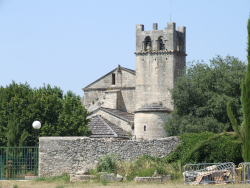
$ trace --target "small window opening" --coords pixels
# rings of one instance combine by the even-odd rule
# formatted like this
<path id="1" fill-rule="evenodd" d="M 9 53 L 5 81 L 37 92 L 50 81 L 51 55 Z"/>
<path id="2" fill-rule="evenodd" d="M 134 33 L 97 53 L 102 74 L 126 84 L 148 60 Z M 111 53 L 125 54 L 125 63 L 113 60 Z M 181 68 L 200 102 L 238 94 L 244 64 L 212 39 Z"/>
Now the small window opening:
<path id="1" fill-rule="evenodd" d="M 160 36 L 159 38 L 158 36 L 158 41 L 157 50 L 165 50 L 165 46 L 162 39 L 162 36 Z"/>
<path id="2" fill-rule="evenodd" d="M 147 36 L 144 41 L 144 51 L 152 51 L 152 49 L 151 38 L 148 36 Z"/>
<path id="3" fill-rule="evenodd" d="M 112 85 L 115 85 L 115 74 L 112 74 Z"/>
<path id="4" fill-rule="evenodd" d="M 146 131 L 146 126 L 144 124 L 144 131 Z"/>
<path id="5" fill-rule="evenodd" d="M 179 41 L 177 44 L 177 51 L 181 51 L 182 46 L 182 42 Z"/>

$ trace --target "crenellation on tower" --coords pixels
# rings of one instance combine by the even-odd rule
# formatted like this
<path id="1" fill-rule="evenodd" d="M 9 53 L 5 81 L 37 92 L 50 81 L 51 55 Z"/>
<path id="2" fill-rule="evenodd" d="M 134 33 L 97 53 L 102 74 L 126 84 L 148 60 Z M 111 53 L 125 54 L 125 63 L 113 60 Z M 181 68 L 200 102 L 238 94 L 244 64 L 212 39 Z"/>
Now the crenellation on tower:
<path id="1" fill-rule="evenodd" d="M 144 25 L 142 24 L 137 24 L 136 27 L 136 31 L 144 31 Z"/>
<path id="2" fill-rule="evenodd" d="M 158 30 L 158 24 L 157 23 L 153 23 L 153 30 Z"/>

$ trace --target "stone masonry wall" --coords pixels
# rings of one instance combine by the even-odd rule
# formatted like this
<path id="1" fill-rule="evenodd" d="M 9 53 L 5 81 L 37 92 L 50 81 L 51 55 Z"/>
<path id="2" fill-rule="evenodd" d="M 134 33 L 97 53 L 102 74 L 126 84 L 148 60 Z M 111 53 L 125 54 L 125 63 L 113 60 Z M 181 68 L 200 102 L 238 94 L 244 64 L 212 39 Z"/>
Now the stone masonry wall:
<path id="1" fill-rule="evenodd" d="M 88 88 L 105 88 L 122 87 L 135 87 L 135 75 L 125 71 L 121 70 L 121 72 L 119 72 L 116 70 L 115 70 L 98 81 L 89 86 Z M 115 74 L 115 83 L 113 86 L 112 81 L 112 74 Z"/>
<path id="2" fill-rule="evenodd" d="M 99 158 L 105 155 L 116 154 L 120 156 L 120 158 L 124 160 L 135 159 L 142 155 L 150 155 L 159 157 L 163 157 L 169 155 L 173 150 L 180 142 L 180 138 L 176 137 L 170 137 L 161 139 L 151 140 L 130 140 L 100 139 L 96 139 L 85 137 L 40 137 L 39 142 L 39 173 L 40 177 L 46 177 L 60 175 L 65 172 L 68 173 L 74 173 L 86 167 L 90 168 L 94 167 L 97 163 Z"/>

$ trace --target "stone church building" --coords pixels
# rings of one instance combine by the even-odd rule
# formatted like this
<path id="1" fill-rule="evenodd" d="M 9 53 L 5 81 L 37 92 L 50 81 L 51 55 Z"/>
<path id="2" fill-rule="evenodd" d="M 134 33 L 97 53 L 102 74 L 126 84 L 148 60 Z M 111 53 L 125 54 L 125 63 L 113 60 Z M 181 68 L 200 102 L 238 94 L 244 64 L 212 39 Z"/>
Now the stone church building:
<path id="1" fill-rule="evenodd" d="M 136 25 L 136 70 L 132 70 L 119 65 L 115 69 L 83 88 L 84 95 L 81 101 L 90 114 L 89 115 L 90 120 L 89 126 L 92 130 L 92 137 L 99 138 L 107 138 L 128 139 L 132 137 L 135 139 L 153 139 L 166 137 L 167 134 L 162 126 L 166 120 L 166 115 L 171 116 L 171 112 L 175 109 L 171 99 L 171 94 L 168 90 L 174 87 L 174 82 L 180 71 L 184 70 L 186 63 L 186 28 L 182 26 L 176 30 L 176 24 L 171 21 L 164 30 L 158 30 L 156 22 L 153 25 L 153 30 L 148 31 L 144 31 L 144 25 L 140 24 Z"/>

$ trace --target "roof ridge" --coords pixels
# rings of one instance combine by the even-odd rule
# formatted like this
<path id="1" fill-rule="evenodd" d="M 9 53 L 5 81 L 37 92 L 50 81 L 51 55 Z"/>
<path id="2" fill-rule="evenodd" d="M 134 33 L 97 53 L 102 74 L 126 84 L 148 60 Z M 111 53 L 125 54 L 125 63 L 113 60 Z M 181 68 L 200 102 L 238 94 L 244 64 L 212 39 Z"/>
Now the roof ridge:
<path id="1" fill-rule="evenodd" d="M 103 76 L 91 83 L 83 88 L 84 89 L 95 83 L 105 77 L 110 74 L 117 69 L 118 69 L 118 67 L 114 69 Z M 134 70 L 123 67 L 119 67 L 122 69 L 135 75 L 135 71 Z"/>

